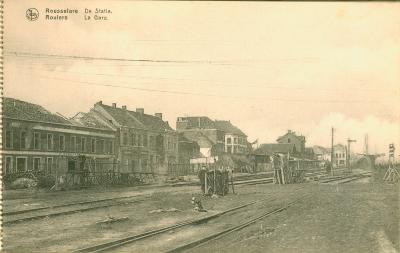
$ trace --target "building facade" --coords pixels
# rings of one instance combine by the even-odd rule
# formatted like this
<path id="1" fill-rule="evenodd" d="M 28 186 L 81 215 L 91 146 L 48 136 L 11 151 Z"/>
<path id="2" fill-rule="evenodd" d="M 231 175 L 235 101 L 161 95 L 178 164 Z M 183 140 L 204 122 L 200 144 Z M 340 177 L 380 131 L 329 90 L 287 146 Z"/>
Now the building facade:
<path id="1" fill-rule="evenodd" d="M 61 175 L 71 171 L 79 170 L 79 158 L 84 157 L 91 164 L 92 169 L 103 170 L 107 171 L 113 168 L 115 153 L 115 132 L 111 129 L 92 118 L 89 126 L 82 123 L 78 123 L 52 113 L 43 108 L 42 106 L 11 98 L 4 97 L 3 102 L 3 148 L 2 153 L 3 165 L 3 175 L 6 177 L 13 174 L 30 173 L 41 172 L 47 174 L 56 174 Z"/>
<path id="2" fill-rule="evenodd" d="M 300 135 L 296 135 L 295 131 L 289 130 L 288 131 L 285 135 L 281 136 L 277 139 L 277 142 L 281 144 L 293 144 L 297 152 L 301 154 L 299 155 L 304 155 L 305 153 L 305 146 L 306 140 L 304 136 Z"/>
<path id="3" fill-rule="evenodd" d="M 342 167 L 346 166 L 346 151 L 347 151 L 345 146 L 341 144 L 338 144 L 333 146 L 333 153 L 334 157 L 333 166 L 336 167 Z"/>
<path id="4" fill-rule="evenodd" d="M 220 155 L 225 153 L 232 154 L 247 154 L 248 148 L 247 136 L 238 128 L 229 121 L 216 120 L 214 121 L 207 117 L 202 116 L 200 117 L 178 117 L 176 124 L 176 128 L 178 132 L 183 133 L 185 137 L 198 143 L 203 155 L 207 157 Z"/>
<path id="5" fill-rule="evenodd" d="M 116 154 L 119 165 L 119 172 L 124 173 L 145 173 L 162 175 L 166 175 L 168 171 L 168 167 L 172 166 L 178 162 L 178 134 L 169 126 L 168 122 L 163 121 L 161 112 L 154 115 L 145 114 L 143 108 L 138 108 L 134 111 L 129 110 L 125 105 L 118 109 L 115 102 L 111 106 L 103 104 L 101 100 L 91 109 L 88 115 L 107 125 L 116 132 Z"/>

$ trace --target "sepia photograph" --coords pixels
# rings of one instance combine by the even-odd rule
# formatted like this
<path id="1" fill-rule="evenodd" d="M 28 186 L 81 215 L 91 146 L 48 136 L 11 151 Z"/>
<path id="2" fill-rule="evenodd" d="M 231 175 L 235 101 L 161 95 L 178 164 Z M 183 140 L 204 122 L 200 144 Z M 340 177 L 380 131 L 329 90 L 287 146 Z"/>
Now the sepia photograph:
<path id="1" fill-rule="evenodd" d="M 296 253 L 400 253 L 400 2 L 383 2 L 211 1 L 76 0 L 72 1 L 37 0 L 1 1 L 1 126 L 0 130 L 1 216 L 0 251 L 7 253 L 45 253 L 143 252 Z"/>

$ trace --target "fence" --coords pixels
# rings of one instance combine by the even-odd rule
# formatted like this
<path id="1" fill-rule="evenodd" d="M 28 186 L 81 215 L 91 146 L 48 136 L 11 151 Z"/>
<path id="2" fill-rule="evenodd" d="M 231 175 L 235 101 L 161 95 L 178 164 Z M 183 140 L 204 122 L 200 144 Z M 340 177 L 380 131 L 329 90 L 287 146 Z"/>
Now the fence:
<path id="1" fill-rule="evenodd" d="M 305 181 L 305 175 L 307 171 L 318 169 L 318 165 L 319 161 L 317 161 L 306 159 L 291 158 L 289 155 L 278 154 L 274 154 L 273 157 L 274 179 L 274 183 L 279 184 L 283 184 L 300 183 Z"/>
<path id="2" fill-rule="evenodd" d="M 169 164 L 168 166 L 167 175 L 170 177 L 176 177 L 192 175 L 197 175 L 197 171 L 193 165 L 185 163 L 181 164 Z"/>

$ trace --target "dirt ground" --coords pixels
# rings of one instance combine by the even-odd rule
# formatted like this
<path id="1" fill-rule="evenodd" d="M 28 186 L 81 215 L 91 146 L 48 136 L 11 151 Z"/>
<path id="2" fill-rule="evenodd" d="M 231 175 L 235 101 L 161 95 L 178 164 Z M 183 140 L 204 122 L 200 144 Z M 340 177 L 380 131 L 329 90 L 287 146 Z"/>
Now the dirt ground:
<path id="1" fill-rule="evenodd" d="M 218 227 L 230 226 L 252 216 L 257 208 L 267 208 L 287 202 L 294 196 L 307 193 L 310 197 L 297 203 L 284 211 L 260 221 L 253 225 L 212 242 L 191 250 L 195 252 L 264 252 L 395 252 L 399 252 L 399 185 L 391 185 L 365 180 L 341 185 L 331 184 L 307 184 L 280 186 L 270 184 L 236 187 L 237 194 L 214 199 L 202 196 L 196 187 L 179 187 L 168 190 L 163 189 L 153 190 L 143 188 L 143 192 L 152 194 L 150 199 L 134 204 L 98 209 L 92 211 L 11 225 L 3 227 L 3 240 L 4 252 L 67 252 L 79 248 L 119 238 L 170 225 L 187 220 L 201 217 L 255 200 L 268 197 L 276 198 L 274 202 L 267 203 L 262 207 L 254 207 L 249 211 L 235 214 L 214 221 L 214 225 L 204 226 L 200 229 L 193 228 L 190 233 L 183 231 L 188 236 L 177 238 L 178 233 L 164 241 L 159 238 L 152 243 L 144 245 L 132 245 L 125 247 L 125 252 L 157 252 L 167 250 L 166 245 L 173 245 L 175 239 L 178 244 L 186 240 L 195 240 L 205 234 L 215 233 Z M 193 212 L 190 200 L 192 196 L 200 197 L 208 213 Z M 95 223 L 108 217 L 127 217 L 127 220 L 108 226 L 101 226 Z M 132 194 L 132 189 L 115 191 L 109 195 L 121 196 Z M 61 198 L 50 197 L 46 203 L 56 204 L 65 201 Z M 86 192 L 88 198 L 99 195 Z M 21 203 L 33 201 L 28 199 L 20 199 Z M 72 199 L 68 193 L 68 200 Z M 159 248 L 156 247 L 157 240 Z"/>
<path id="2" fill-rule="evenodd" d="M 318 185 L 309 189 L 313 192 L 312 197 L 295 205 L 283 212 L 270 218 L 263 220 L 252 226 L 208 244 L 206 247 L 209 252 L 314 252 L 330 252 L 334 253 L 353 252 L 399 252 L 399 186 L 366 182 L 353 182 L 348 184 L 338 185 Z M 194 249 L 190 252 L 204 252 L 205 246 Z"/>

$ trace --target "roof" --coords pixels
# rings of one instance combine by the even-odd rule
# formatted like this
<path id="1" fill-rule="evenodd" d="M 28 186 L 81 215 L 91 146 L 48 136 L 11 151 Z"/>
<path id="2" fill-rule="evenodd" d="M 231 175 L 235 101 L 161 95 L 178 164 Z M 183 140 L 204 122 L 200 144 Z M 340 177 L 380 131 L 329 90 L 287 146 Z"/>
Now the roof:
<path id="1" fill-rule="evenodd" d="M 311 148 L 313 148 L 313 152 L 316 154 L 321 155 L 325 154 L 330 153 L 330 150 L 327 148 L 325 148 L 321 146 L 316 146 L 316 145 Z"/>
<path id="2" fill-rule="evenodd" d="M 280 140 L 288 135 L 289 135 L 293 136 L 301 141 L 305 141 L 305 136 L 301 135 L 295 135 L 297 134 L 293 131 L 289 130 L 288 131 L 285 135 L 278 137 L 277 141 L 279 142 L 279 140 Z"/>
<path id="3" fill-rule="evenodd" d="M 192 116 L 190 117 L 180 117 L 178 118 L 178 122 L 188 122 L 184 129 L 216 129 L 227 133 L 231 133 L 233 134 L 246 136 L 247 135 L 243 132 L 237 127 L 233 125 L 230 121 L 220 120 L 216 120 L 214 121 L 209 118 L 205 116 Z M 179 129 L 177 130 L 181 130 L 183 129 Z"/>
<path id="4" fill-rule="evenodd" d="M 128 127 L 137 128 L 144 128 L 144 125 L 142 124 L 137 120 L 136 120 L 130 116 L 129 117 L 128 110 L 124 110 L 119 108 L 114 108 L 114 107 L 102 104 L 99 104 L 102 108 L 114 118 L 120 125 Z"/>
<path id="5" fill-rule="evenodd" d="M 246 136 L 247 135 L 240 130 L 240 129 L 233 125 L 230 121 L 216 120 L 215 119 L 215 124 L 216 128 L 227 133 L 231 133 L 233 134 Z"/>
<path id="6" fill-rule="evenodd" d="M 190 116 L 188 117 L 178 117 L 178 122 L 186 122 L 187 124 L 185 127 L 185 129 L 215 129 L 215 126 L 214 121 L 213 121 L 209 118 L 206 116 Z"/>
<path id="7" fill-rule="evenodd" d="M 187 139 L 195 142 L 201 147 L 210 147 L 214 145 L 215 144 L 212 140 L 202 133 L 201 132 L 193 131 L 184 131 L 186 132 L 182 132 L 183 136 Z"/>
<path id="8" fill-rule="evenodd" d="M 36 104 L 31 103 L 15 99 L 14 98 L 4 97 L 3 100 L 3 117 L 16 118 L 14 119 L 37 121 L 52 123 L 63 124 L 71 125 L 71 123 L 66 119 L 58 115 L 52 113 L 47 110 L 41 106 Z"/>
<path id="9" fill-rule="evenodd" d="M 292 153 L 296 151 L 295 148 L 294 144 L 287 144 L 273 143 L 271 144 L 261 144 L 259 148 L 257 148 L 254 152 L 254 154 L 266 154 L 271 155 L 275 153 L 282 153 L 286 154 L 288 153 Z"/>
<path id="10" fill-rule="evenodd" d="M 342 150 L 343 151 L 347 148 L 342 144 L 337 144 L 333 146 L 333 147 L 335 151 Z"/>
<path id="11" fill-rule="evenodd" d="M 160 131 L 169 130 L 169 131 L 173 130 L 166 121 L 164 121 L 158 117 L 156 116 L 146 114 L 142 114 L 137 112 L 131 111 L 128 112 L 135 117 L 137 119 L 146 127 L 151 130 Z"/>
<path id="12" fill-rule="evenodd" d="M 168 123 L 164 121 L 160 118 L 156 116 L 145 114 L 143 114 L 125 109 L 119 108 L 114 108 L 114 107 L 102 104 L 98 104 L 104 109 L 117 121 L 120 125 L 133 128 L 138 128 L 159 131 L 173 130 Z"/>
<path id="13" fill-rule="evenodd" d="M 91 114 L 87 113 L 80 112 L 75 115 L 75 116 L 71 118 L 71 122 L 76 125 L 80 126 L 97 128 L 106 129 L 110 129 L 108 126 L 101 122 L 97 119 Z"/>

